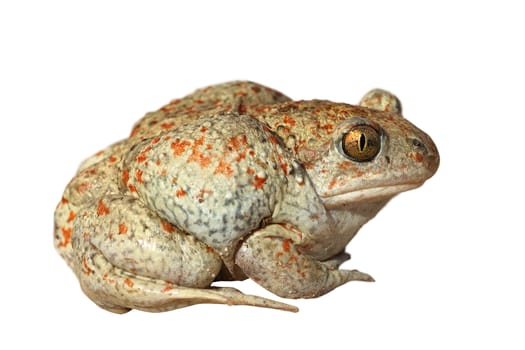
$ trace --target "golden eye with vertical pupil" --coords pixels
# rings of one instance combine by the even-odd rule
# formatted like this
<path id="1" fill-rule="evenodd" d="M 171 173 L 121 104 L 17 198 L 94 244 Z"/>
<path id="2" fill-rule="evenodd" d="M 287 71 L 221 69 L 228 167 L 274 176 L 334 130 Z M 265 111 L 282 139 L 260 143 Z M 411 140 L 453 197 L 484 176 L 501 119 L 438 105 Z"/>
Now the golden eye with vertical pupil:
<path id="1" fill-rule="evenodd" d="M 381 141 L 381 137 L 378 131 L 369 125 L 357 125 L 352 128 L 346 133 L 343 135 L 342 142 L 342 149 L 345 155 L 354 161 L 361 162 L 370 161 L 379 153 Z"/>

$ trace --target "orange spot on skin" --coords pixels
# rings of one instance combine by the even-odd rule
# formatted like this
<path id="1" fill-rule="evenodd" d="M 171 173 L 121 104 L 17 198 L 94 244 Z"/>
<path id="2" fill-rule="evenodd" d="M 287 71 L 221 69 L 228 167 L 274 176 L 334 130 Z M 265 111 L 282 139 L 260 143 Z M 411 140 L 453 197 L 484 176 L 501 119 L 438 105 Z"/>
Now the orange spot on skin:
<path id="1" fill-rule="evenodd" d="M 136 187 L 132 184 L 131 183 L 128 187 L 130 192 L 137 192 L 137 191 Z"/>
<path id="2" fill-rule="evenodd" d="M 109 157 L 109 161 L 113 163 L 117 161 L 118 159 L 118 158 L 114 156 L 110 156 L 112 157 Z"/>
<path id="3" fill-rule="evenodd" d="M 104 150 L 100 150 L 102 151 L 98 151 L 95 155 L 95 156 L 99 157 L 103 155 L 104 154 Z"/>
<path id="4" fill-rule="evenodd" d="M 337 182 L 336 178 L 333 178 L 330 182 L 328 186 L 328 190 L 329 188 L 330 190 L 334 188 Z"/>
<path id="5" fill-rule="evenodd" d="M 63 248 L 69 245 L 71 238 L 72 228 L 61 227 L 61 232 L 64 240 L 57 245 L 61 248 Z"/>
<path id="6" fill-rule="evenodd" d="M 295 126 L 296 122 L 294 119 L 285 114 L 283 119 L 283 123 L 290 125 L 290 127 L 291 127 Z"/>
<path id="7" fill-rule="evenodd" d="M 104 200 L 99 200 L 97 208 L 97 215 L 99 215 L 100 216 L 109 214 L 110 210 L 109 209 L 105 204 L 103 201 Z"/>
<path id="8" fill-rule="evenodd" d="M 115 280 L 111 278 L 109 278 L 108 274 L 104 274 L 103 276 L 103 280 L 106 281 L 107 281 L 111 284 L 114 284 L 115 282 Z"/>
<path id="9" fill-rule="evenodd" d="M 187 192 L 181 189 L 180 189 L 176 191 L 176 196 L 179 198 L 186 196 Z"/>
<path id="10" fill-rule="evenodd" d="M 283 171 L 285 175 L 288 175 L 288 164 L 283 162 L 284 163 L 280 163 L 280 166 Z"/>
<path id="11" fill-rule="evenodd" d="M 284 239 L 282 242 L 282 247 L 283 251 L 287 253 L 290 252 L 290 244 L 291 240 L 289 239 Z"/>
<path id="12" fill-rule="evenodd" d="M 155 137 L 152 141 L 152 144 L 155 144 L 159 142 L 160 140 L 160 138 L 159 137 Z"/>
<path id="13" fill-rule="evenodd" d="M 63 196 L 60 203 L 63 204 L 67 204 L 69 201 L 64 197 Z"/>
<path id="14" fill-rule="evenodd" d="M 236 162 L 240 162 L 242 160 L 246 158 L 246 153 L 239 153 L 237 157 L 235 159 Z"/>
<path id="15" fill-rule="evenodd" d="M 123 169 L 122 174 L 122 180 L 124 184 L 127 184 L 129 180 L 129 170 L 127 169 Z"/>
<path id="16" fill-rule="evenodd" d="M 252 183 L 255 189 L 263 189 L 263 186 L 266 180 L 266 178 L 255 175 L 254 180 Z"/>
<path id="17" fill-rule="evenodd" d="M 241 114 L 246 114 L 247 110 L 248 112 L 248 107 L 245 105 L 240 105 L 238 109 L 238 112 Z"/>
<path id="18" fill-rule="evenodd" d="M 212 248 L 208 246 L 206 246 L 206 252 L 209 253 L 215 253 L 215 250 Z"/>
<path id="19" fill-rule="evenodd" d="M 285 175 L 288 175 L 288 165 L 284 160 L 284 158 L 282 154 L 278 154 L 280 155 L 278 157 L 280 166 L 283 171 Z"/>
<path id="20" fill-rule="evenodd" d="M 192 152 L 186 161 L 191 162 L 197 162 L 202 168 L 206 168 L 210 164 L 212 160 L 211 157 L 207 156 L 201 151 L 200 152 L 199 147 L 203 145 L 205 140 L 205 136 L 203 136 L 196 140 L 195 140 L 192 148 Z"/>
<path id="21" fill-rule="evenodd" d="M 269 138 L 270 143 L 275 144 L 279 143 L 278 142 L 275 136 L 271 135 Z"/>
<path id="22" fill-rule="evenodd" d="M 320 129 L 322 129 L 328 132 L 331 132 L 333 130 L 334 126 L 331 124 L 327 124 L 323 126 L 320 126 Z"/>
<path id="23" fill-rule="evenodd" d="M 207 128 L 203 126 L 202 128 L 201 126 L 200 132 L 204 132 L 203 133 L 209 130 Z"/>
<path id="24" fill-rule="evenodd" d="M 173 233 L 175 230 L 173 226 L 168 222 L 164 220 L 162 220 L 161 223 L 162 228 L 167 232 L 169 233 Z"/>
<path id="25" fill-rule="evenodd" d="M 228 147 L 234 150 L 239 151 L 242 147 L 247 145 L 247 139 L 246 135 L 238 135 L 240 136 L 235 136 L 230 138 L 228 143 L 227 146 Z"/>
<path id="26" fill-rule="evenodd" d="M 170 282 L 166 282 L 166 283 L 165 287 L 161 290 L 161 293 L 167 293 L 171 292 L 174 288 L 174 285 Z"/>
<path id="27" fill-rule="evenodd" d="M 144 182 L 142 178 L 143 172 L 143 171 L 139 169 L 137 170 L 136 171 L 136 178 L 138 182 L 138 183 L 143 184 L 144 184 Z"/>
<path id="28" fill-rule="evenodd" d="M 295 263 L 299 260 L 298 259 L 295 255 L 293 255 L 289 257 L 288 263 L 291 264 Z M 300 271 L 299 269 L 298 273 Z"/>
<path id="29" fill-rule="evenodd" d="M 133 288 L 134 284 L 132 280 L 128 278 L 127 277 L 124 281 L 124 282 L 129 288 Z"/>
<path id="30" fill-rule="evenodd" d="M 83 265 L 85 274 L 89 276 L 90 275 L 92 271 L 90 267 L 87 264 L 87 260 L 85 256 L 84 255 L 83 261 Z"/>
<path id="31" fill-rule="evenodd" d="M 230 177 L 233 175 L 233 171 L 229 163 L 221 159 L 217 167 L 214 171 L 214 174 L 222 174 L 226 176 L 226 177 Z"/>
<path id="32" fill-rule="evenodd" d="M 175 122 L 165 122 L 161 124 L 161 128 L 166 129 L 164 130 L 171 129 L 175 124 Z"/>
<path id="33" fill-rule="evenodd" d="M 275 122 L 274 127 L 276 128 L 280 128 L 282 134 L 283 133 L 289 134 L 290 132 L 290 128 L 288 127 L 283 126 L 280 122 L 276 121 L 278 122 Z"/>
<path id="34" fill-rule="evenodd" d="M 248 173 L 246 174 L 250 174 L 250 175 L 255 173 L 255 170 L 253 168 L 249 167 L 246 172 Z"/>
<path id="35" fill-rule="evenodd" d="M 147 160 L 147 153 L 153 148 L 150 146 L 148 146 L 137 156 L 136 161 L 140 163 L 141 163 Z"/>
<path id="36" fill-rule="evenodd" d="M 341 170 L 343 172 L 352 172 L 352 173 L 356 172 L 358 168 L 352 162 L 346 161 L 341 161 L 343 162 L 338 162 L 336 165 L 337 169 Z M 323 173 L 327 173 L 327 169 L 324 168 L 322 169 Z"/>
<path id="37" fill-rule="evenodd" d="M 89 188 L 89 184 L 84 182 L 82 183 L 81 183 L 75 188 L 77 192 L 81 193 L 86 192 Z"/>
<path id="38" fill-rule="evenodd" d="M 209 195 L 213 194 L 213 191 L 205 189 L 201 189 L 197 195 L 196 197 L 199 203 L 202 203 L 204 201 L 204 197 L 205 195 Z"/>
<path id="39" fill-rule="evenodd" d="M 66 222 L 69 223 L 71 223 L 74 219 L 76 215 L 74 211 L 71 210 L 69 214 L 68 218 Z"/>
<path id="40" fill-rule="evenodd" d="M 130 135 L 130 137 L 133 137 L 137 135 L 140 129 L 140 126 L 135 126 L 137 127 L 134 127 Z"/>
<path id="41" fill-rule="evenodd" d="M 119 234 L 126 234 L 128 232 L 128 228 L 125 223 L 121 223 L 119 224 L 119 228 L 118 230 Z"/>
<path id="42" fill-rule="evenodd" d="M 175 157 L 177 157 L 181 155 L 185 151 L 187 147 L 191 145 L 191 144 L 189 141 L 185 140 L 182 141 L 178 139 L 171 143 L 171 146 L 170 146 L 173 151 L 174 158 Z"/>

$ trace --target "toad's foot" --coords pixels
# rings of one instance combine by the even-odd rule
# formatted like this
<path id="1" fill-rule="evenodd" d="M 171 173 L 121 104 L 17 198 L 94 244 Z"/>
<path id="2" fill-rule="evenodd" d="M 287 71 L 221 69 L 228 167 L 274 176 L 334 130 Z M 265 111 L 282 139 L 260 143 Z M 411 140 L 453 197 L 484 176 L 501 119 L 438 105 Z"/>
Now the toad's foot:
<path id="1" fill-rule="evenodd" d="M 350 281 L 362 281 L 371 282 L 375 281 L 370 275 L 356 270 L 340 270 L 336 268 L 350 257 L 344 253 L 324 262 L 319 261 L 303 253 L 298 249 L 293 241 L 294 234 L 288 234 L 287 229 L 281 225 L 271 225 L 254 233 L 244 241 L 236 255 L 236 262 L 246 275 L 271 292 L 284 298 L 314 298 L 329 292 L 335 288 Z"/>
<path id="2" fill-rule="evenodd" d="M 260 307 L 269 308 L 293 312 L 299 312 L 298 308 L 292 305 L 257 296 L 245 294 L 234 288 L 224 287 L 216 288 L 212 287 L 211 289 L 204 289 L 199 291 L 209 298 L 208 300 L 212 301 L 216 300 L 218 304 L 237 305 L 244 305 Z M 211 297 L 212 293 L 214 297 Z"/>

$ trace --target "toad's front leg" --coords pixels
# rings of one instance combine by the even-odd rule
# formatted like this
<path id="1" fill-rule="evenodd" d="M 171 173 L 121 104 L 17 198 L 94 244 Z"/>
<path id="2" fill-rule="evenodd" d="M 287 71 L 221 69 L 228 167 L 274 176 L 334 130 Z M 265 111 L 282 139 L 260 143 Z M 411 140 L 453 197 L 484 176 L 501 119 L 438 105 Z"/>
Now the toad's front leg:
<path id="1" fill-rule="evenodd" d="M 313 298 L 324 294 L 349 281 L 374 281 L 372 277 L 356 270 L 338 270 L 337 265 L 332 262 L 322 262 L 302 253 L 294 240 L 295 234 L 282 225 L 270 225 L 254 233 L 244 241 L 236 255 L 236 263 L 246 275 L 271 292 L 284 298 Z"/>

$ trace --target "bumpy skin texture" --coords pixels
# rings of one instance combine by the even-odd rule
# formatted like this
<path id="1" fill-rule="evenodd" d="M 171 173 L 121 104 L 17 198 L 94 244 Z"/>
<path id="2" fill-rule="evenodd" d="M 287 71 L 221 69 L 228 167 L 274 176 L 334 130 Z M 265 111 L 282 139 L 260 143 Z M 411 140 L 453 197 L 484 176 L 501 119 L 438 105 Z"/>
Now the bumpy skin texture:
<path id="1" fill-rule="evenodd" d="M 55 247 L 77 276 L 84 292 L 98 305 L 110 311 L 121 313 L 133 308 L 148 311 L 164 311 L 201 303 L 241 304 L 297 311 L 295 307 L 279 302 L 244 294 L 235 289 L 212 287 L 213 281 L 251 278 L 270 291 L 285 298 L 307 298 L 320 296 L 349 281 L 373 281 L 370 276 L 356 270 L 343 270 L 338 267 L 350 257 L 343 250 L 362 225 L 372 218 L 395 194 L 418 187 L 436 172 L 439 162 L 437 148 L 429 137 L 401 116 L 401 105 L 395 96 L 384 90 L 372 90 L 355 106 L 327 101 L 293 101 L 279 92 L 252 82 L 230 82 L 202 89 L 144 116 L 134 127 L 130 136 L 85 160 L 67 187 L 55 213 Z"/>

